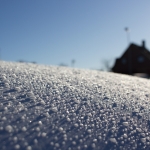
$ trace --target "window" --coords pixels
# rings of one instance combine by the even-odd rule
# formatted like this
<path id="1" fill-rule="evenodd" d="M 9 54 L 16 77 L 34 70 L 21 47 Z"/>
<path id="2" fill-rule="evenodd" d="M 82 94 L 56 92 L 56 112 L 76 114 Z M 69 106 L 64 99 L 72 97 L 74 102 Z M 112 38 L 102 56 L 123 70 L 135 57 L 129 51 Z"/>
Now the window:
<path id="1" fill-rule="evenodd" d="M 122 60 L 123 65 L 124 63 L 125 65 L 127 61 L 124 57 Z"/>
<path id="2" fill-rule="evenodd" d="M 137 58 L 139 63 L 145 62 L 144 61 L 144 57 L 142 56 L 140 56 Z"/>

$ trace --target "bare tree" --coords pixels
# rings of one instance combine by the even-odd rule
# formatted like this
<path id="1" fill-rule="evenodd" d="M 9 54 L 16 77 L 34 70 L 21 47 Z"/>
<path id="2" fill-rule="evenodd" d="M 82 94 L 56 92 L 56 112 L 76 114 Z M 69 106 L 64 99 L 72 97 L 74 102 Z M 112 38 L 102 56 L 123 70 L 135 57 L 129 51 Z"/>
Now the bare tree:
<path id="1" fill-rule="evenodd" d="M 21 60 L 16 61 L 22 63 L 31 63 L 36 64 L 36 62 L 34 61 L 31 62 L 23 60 L 19 59 Z"/>
<path id="2" fill-rule="evenodd" d="M 71 61 L 71 66 L 74 67 L 74 65 L 76 61 L 77 60 L 73 59 Z"/>
<path id="3" fill-rule="evenodd" d="M 111 66 L 111 60 L 105 59 L 102 61 L 102 66 L 103 66 L 101 70 L 105 70 L 110 72 L 112 67 Z"/>
<path id="4" fill-rule="evenodd" d="M 68 65 L 64 63 L 60 63 L 59 66 L 62 66 L 67 67 Z"/>

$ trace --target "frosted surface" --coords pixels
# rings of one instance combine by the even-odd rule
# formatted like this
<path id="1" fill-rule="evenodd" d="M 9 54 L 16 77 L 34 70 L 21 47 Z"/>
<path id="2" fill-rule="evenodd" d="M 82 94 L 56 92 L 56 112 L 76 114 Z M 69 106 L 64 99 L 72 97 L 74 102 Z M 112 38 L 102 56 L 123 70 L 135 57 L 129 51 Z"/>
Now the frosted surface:
<path id="1" fill-rule="evenodd" d="M 129 150 L 127 149 L 133 150 L 137 149 L 141 150 L 150 149 L 150 112 L 150 80 L 115 74 L 96 71 L 73 69 L 64 67 L 46 66 L 31 64 L 26 64 L 6 62 L 1 61 L 0 64 L 0 150 L 83 150 Z"/>

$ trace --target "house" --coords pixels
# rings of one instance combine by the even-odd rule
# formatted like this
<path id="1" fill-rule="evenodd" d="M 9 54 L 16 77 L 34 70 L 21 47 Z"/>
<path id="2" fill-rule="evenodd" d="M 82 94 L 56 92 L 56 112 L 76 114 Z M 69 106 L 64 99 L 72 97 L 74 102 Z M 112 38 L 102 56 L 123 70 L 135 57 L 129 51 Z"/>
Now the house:
<path id="1" fill-rule="evenodd" d="M 150 76 L 150 52 L 145 46 L 145 41 L 142 41 L 142 45 L 140 46 L 137 45 L 132 43 L 129 46 L 122 56 L 120 58 L 116 59 L 114 66 L 112 67 L 112 71 L 117 73 L 128 74 L 132 75 L 141 73 L 144 74 L 148 74 L 146 75 Z"/>

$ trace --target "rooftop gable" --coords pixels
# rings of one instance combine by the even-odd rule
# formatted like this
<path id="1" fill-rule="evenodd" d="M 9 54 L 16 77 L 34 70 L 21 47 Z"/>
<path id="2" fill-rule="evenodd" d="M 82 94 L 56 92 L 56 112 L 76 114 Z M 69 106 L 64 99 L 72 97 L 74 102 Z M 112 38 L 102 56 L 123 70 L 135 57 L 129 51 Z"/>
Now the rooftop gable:
<path id="1" fill-rule="evenodd" d="M 141 54 L 147 58 L 150 59 L 150 51 L 144 47 L 146 46 L 144 45 L 140 46 L 133 43 L 132 42 L 126 50 L 121 57 L 122 59 L 124 56 L 124 54 L 125 56 L 128 51 L 133 51 L 134 52 L 136 50 L 140 51 Z"/>

